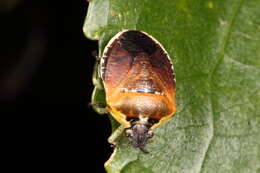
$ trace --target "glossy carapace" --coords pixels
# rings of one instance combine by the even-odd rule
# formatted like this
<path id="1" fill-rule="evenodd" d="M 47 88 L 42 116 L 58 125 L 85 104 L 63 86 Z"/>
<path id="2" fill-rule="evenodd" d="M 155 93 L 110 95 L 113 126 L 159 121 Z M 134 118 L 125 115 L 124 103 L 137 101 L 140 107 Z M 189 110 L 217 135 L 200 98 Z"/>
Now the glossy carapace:
<path id="1" fill-rule="evenodd" d="M 131 144 L 135 147 L 142 149 L 144 149 L 148 139 L 153 136 L 152 128 L 153 129 L 159 126 L 166 120 L 173 116 L 176 111 L 175 96 L 176 91 L 175 86 L 175 76 L 172 64 L 168 54 L 159 42 L 144 32 L 133 30 L 124 30 L 113 37 L 106 46 L 101 61 L 100 72 L 103 82 L 106 94 L 107 107 L 106 107 L 113 117 L 127 129 L 125 133 L 130 139 Z"/>

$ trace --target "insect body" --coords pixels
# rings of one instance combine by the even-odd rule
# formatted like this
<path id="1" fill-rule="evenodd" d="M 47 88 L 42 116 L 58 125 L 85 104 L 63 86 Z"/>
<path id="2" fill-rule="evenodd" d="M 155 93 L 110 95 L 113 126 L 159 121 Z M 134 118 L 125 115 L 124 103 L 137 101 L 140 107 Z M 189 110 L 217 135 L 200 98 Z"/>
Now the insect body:
<path id="1" fill-rule="evenodd" d="M 106 94 L 107 109 L 117 121 L 121 123 L 127 129 L 125 133 L 130 139 L 131 144 L 135 147 L 142 149 L 144 149 L 148 139 L 153 136 L 152 130 L 160 125 L 166 120 L 173 116 L 176 111 L 175 96 L 175 77 L 170 59 L 167 53 L 161 45 L 153 38 L 146 33 L 134 30 L 126 30 L 119 33 L 113 37 L 105 48 L 101 61 L 100 73 L 102 78 Z"/>

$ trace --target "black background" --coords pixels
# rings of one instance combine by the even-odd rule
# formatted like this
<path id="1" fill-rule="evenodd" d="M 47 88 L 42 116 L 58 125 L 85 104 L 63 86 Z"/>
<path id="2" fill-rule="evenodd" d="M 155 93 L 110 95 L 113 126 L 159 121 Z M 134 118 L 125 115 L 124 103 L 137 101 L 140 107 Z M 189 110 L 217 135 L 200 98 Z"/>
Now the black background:
<path id="1" fill-rule="evenodd" d="M 99 47 L 97 41 L 88 40 L 84 35 L 82 29 L 88 6 L 88 1 L 48 1 L 44 0 L 30 1 L 25 0 L 6 10 L 1 6 L 1 21 L 0 82 L 1 119 L 10 119 L 1 121 L 2 150 L 2 158 L 9 171 L 13 169 L 38 171 L 42 170 L 49 171 L 98 172 L 105 172 L 103 164 L 109 157 L 112 151 L 107 141 L 111 129 L 108 117 L 96 114 L 88 105 L 93 88 L 92 75 L 95 59 L 91 53 Z"/>

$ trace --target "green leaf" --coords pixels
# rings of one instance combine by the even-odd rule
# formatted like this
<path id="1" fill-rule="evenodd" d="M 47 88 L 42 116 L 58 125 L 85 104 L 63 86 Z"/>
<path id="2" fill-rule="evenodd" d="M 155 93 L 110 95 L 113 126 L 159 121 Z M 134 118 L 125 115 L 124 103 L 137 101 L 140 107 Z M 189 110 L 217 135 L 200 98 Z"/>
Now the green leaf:
<path id="1" fill-rule="evenodd" d="M 100 55 L 110 38 L 122 29 L 135 29 L 145 31 L 160 41 L 172 58 L 175 69 L 177 85 L 177 113 L 168 123 L 155 130 L 155 138 L 145 147 L 150 153 L 146 154 L 128 145 L 128 140 L 123 137 L 110 160 L 106 164 L 106 170 L 110 173 L 209 173 L 260 173 L 260 9 L 260 0 L 234 0 L 230 1 L 208 0 L 91 0 L 83 31 L 89 39 L 99 39 L 99 47 Z"/>

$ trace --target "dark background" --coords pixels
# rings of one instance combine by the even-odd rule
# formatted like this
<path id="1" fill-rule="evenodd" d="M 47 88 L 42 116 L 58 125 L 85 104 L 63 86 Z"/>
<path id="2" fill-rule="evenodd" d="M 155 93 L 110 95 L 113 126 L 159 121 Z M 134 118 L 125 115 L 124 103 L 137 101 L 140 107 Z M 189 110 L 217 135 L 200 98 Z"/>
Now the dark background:
<path id="1" fill-rule="evenodd" d="M 96 114 L 88 105 L 93 88 L 92 75 L 95 59 L 92 55 L 93 51 L 98 49 L 98 43 L 87 39 L 84 35 L 82 29 L 88 6 L 88 2 L 83 0 L 67 1 L 53 1 L 39 0 L 35 1 L 15 0 L 11 4 L 5 3 L 0 3 L 1 20 L 0 35 L 1 40 L 0 63 L 0 99 L 1 103 L 0 112 L 2 123 L 1 127 L 2 149 L 2 158 L 8 169 L 31 170 L 37 171 L 44 170 L 83 172 L 105 172 L 103 164 L 109 157 L 112 151 L 107 141 L 111 129 L 108 117 Z"/>

